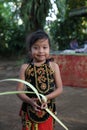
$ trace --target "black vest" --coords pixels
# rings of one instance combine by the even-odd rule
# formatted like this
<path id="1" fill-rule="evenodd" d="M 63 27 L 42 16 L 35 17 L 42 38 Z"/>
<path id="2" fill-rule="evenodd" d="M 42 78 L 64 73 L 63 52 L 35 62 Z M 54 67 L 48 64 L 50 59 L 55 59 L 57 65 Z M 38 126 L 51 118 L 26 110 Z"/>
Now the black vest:
<path id="1" fill-rule="evenodd" d="M 40 94 L 46 95 L 54 91 L 55 88 L 54 73 L 49 65 L 49 62 L 45 61 L 47 62 L 45 63 L 40 66 L 36 66 L 32 63 L 29 64 L 25 72 L 25 80 L 30 83 L 37 89 Z M 29 118 L 31 120 L 38 123 L 42 122 L 49 118 L 49 114 L 44 110 L 43 110 L 40 112 L 35 112 L 30 104 L 24 103 L 23 102 L 22 109 L 23 111 L 28 112 Z M 48 103 L 48 108 L 53 112 L 55 112 L 55 100 L 53 99 L 51 100 L 49 100 Z M 30 98 L 34 97 L 38 97 L 34 94 L 28 94 L 26 95 L 30 97 Z M 32 91 L 27 85 L 26 88 L 27 86 L 27 91 L 33 92 Z M 37 103 L 40 105 L 40 102 Z"/>

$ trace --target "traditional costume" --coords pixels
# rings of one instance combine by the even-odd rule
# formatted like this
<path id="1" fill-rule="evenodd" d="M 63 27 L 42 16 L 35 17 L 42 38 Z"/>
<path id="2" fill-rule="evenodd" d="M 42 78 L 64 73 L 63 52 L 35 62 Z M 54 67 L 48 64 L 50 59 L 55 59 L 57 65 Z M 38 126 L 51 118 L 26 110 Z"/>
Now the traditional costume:
<path id="1" fill-rule="evenodd" d="M 49 64 L 49 60 L 48 59 L 45 63 L 39 66 L 34 65 L 33 62 L 29 63 L 29 64 L 26 70 L 25 71 L 25 80 L 33 85 L 37 89 L 40 94 L 46 95 L 54 91 L 55 89 L 54 73 Z M 41 110 L 41 112 L 38 112 L 34 111 L 34 110 L 31 105 L 24 102 L 23 101 L 22 107 L 20 113 L 20 114 L 22 118 L 22 123 L 23 125 L 22 130 L 53 130 L 53 119 L 45 110 Z M 55 100 L 53 99 L 47 101 L 48 103 L 48 107 L 54 114 L 55 112 Z M 31 93 L 26 95 L 30 97 L 31 98 L 36 98 L 36 95 L 33 93 Z M 27 91 L 33 92 L 32 91 L 27 85 Z M 38 104 L 40 105 L 40 103 L 38 100 Z"/>

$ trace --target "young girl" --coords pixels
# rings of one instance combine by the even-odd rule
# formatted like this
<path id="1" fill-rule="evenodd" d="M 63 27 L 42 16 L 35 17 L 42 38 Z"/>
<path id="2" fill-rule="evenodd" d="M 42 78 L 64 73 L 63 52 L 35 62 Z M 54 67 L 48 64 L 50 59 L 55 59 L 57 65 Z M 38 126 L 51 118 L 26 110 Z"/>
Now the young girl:
<path id="1" fill-rule="evenodd" d="M 62 93 L 63 88 L 62 87 L 62 83 L 59 68 L 57 64 L 51 60 L 49 55 L 50 53 L 50 40 L 48 35 L 43 31 L 40 30 L 33 33 L 27 37 L 27 41 L 28 47 L 27 47 L 31 56 L 28 63 L 22 65 L 21 69 L 20 70 L 20 79 L 25 80 L 30 83 L 37 89 L 39 93 L 45 95 L 47 99 L 47 101 L 45 104 L 44 100 L 42 104 L 40 103 L 35 95 L 36 94 L 18 94 L 18 96 L 23 102 L 20 112 L 20 115 L 22 119 L 22 130 L 53 130 L 53 118 L 46 112 L 44 108 L 48 107 L 52 112 L 55 112 L 55 103 L 54 99 Z M 18 83 L 17 90 L 19 91 L 23 91 L 24 89 L 24 84 L 22 83 Z M 26 90 L 29 91 L 33 91 L 27 86 L 26 85 Z"/>

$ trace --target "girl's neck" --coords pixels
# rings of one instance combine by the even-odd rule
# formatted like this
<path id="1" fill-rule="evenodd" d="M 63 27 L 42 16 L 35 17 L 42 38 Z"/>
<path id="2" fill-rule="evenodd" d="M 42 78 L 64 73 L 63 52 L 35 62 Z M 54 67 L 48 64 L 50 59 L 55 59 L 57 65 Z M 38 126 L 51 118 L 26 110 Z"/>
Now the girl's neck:
<path id="1" fill-rule="evenodd" d="M 46 61 L 47 60 L 43 61 L 34 61 L 33 59 L 33 64 L 37 66 L 39 66 L 45 63 Z"/>

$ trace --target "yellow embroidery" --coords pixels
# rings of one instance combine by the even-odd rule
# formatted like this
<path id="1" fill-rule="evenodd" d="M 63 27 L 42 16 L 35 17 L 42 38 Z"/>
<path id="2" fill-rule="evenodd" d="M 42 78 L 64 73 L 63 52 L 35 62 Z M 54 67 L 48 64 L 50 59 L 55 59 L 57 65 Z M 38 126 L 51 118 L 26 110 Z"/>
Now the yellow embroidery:
<path id="1" fill-rule="evenodd" d="M 36 69 L 36 66 L 34 66 L 35 77 L 35 81 L 37 90 L 41 93 L 45 93 L 49 91 L 49 86 L 50 88 L 49 81 L 49 77 L 47 69 L 47 65 L 45 63 L 44 66 L 44 68 L 42 68 L 43 66 L 41 66 L 41 67 Z M 41 74 L 41 75 L 38 74 L 42 73 Z M 44 90 L 44 91 L 43 92 L 43 90 Z"/>
<path id="2" fill-rule="evenodd" d="M 36 123 L 34 123 L 34 130 L 38 130 L 38 124 Z"/>

